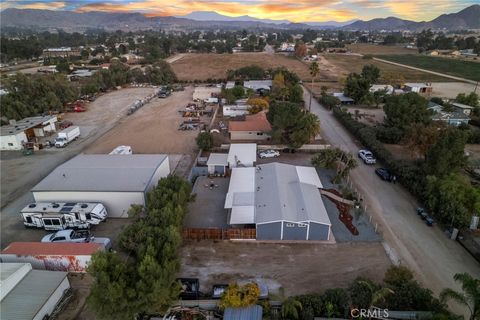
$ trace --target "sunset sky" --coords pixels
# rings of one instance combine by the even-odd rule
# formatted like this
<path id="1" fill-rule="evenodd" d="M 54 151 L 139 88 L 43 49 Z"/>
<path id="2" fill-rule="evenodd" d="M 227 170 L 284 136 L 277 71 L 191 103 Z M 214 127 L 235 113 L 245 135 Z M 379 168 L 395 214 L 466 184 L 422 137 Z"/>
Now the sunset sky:
<path id="1" fill-rule="evenodd" d="M 162 15 L 184 15 L 194 11 L 215 11 L 221 14 L 232 16 L 248 15 L 252 17 L 294 21 L 299 22 L 328 21 L 329 20 L 344 21 L 357 18 L 365 20 L 390 16 L 419 21 L 432 19 L 443 13 L 451 13 L 456 12 L 470 5 L 478 3 L 479 0 L 348 0 L 250 0 L 243 1 L 237 0 L 199 0 L 195 1 L 181 0 L 108 0 L 104 1 L 86 0 L 71 0 L 63 1 L 45 0 L 41 1 L 29 0 L 0 0 L 0 9 L 11 8 L 20 8 L 62 10 L 68 10 L 80 12 L 95 11 L 122 12 L 140 12 L 149 16 Z"/>

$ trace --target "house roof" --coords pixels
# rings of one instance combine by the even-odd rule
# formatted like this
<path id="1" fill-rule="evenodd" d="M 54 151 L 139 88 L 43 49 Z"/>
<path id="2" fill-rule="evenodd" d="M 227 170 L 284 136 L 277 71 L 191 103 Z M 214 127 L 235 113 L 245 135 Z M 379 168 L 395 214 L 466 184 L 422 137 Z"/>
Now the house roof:
<path id="1" fill-rule="evenodd" d="M 432 116 L 432 120 L 444 121 L 453 120 L 459 120 L 461 121 L 470 120 L 470 119 L 465 113 L 461 112 L 450 112 L 438 111 Z"/>
<path id="2" fill-rule="evenodd" d="M 229 121 L 229 132 L 242 131 L 248 131 L 269 132 L 272 130 L 271 126 L 267 119 L 266 115 L 263 111 L 253 115 L 247 115 L 244 121 Z"/>
<path id="3" fill-rule="evenodd" d="M 275 221 L 279 221 L 302 222 L 311 221 L 327 225 L 331 225 L 327 212 L 318 189 L 322 187 L 320 180 L 316 171 L 313 167 L 301 167 L 280 163 L 269 163 L 257 167 L 255 179 L 256 180 L 255 189 L 255 219 L 256 223 L 263 223 Z"/>
<path id="4" fill-rule="evenodd" d="M 81 154 L 66 162 L 59 166 L 32 189 L 32 192 L 45 191 L 77 191 L 132 192 L 144 192 L 147 188 L 157 168 L 164 162 L 169 160 L 167 155 L 132 154 L 127 156 L 123 155 L 104 155 L 102 154 L 90 155 Z"/>
<path id="5" fill-rule="evenodd" d="M 96 252 L 104 249 L 102 245 L 98 243 L 60 243 L 26 242 L 11 242 L 0 254 L 11 254 L 20 256 L 35 255 L 57 255 L 61 256 L 66 255 L 66 256 L 81 255 L 91 255 Z"/>
<path id="6" fill-rule="evenodd" d="M 333 96 L 340 100 L 342 102 L 354 102 L 354 100 L 352 98 L 345 96 L 343 92 L 339 92 L 341 93 L 333 93 Z"/>
<path id="7" fill-rule="evenodd" d="M 67 272 L 36 270 L 30 270 L 15 286 L 5 297 L 0 304 L 0 319 L 33 319 L 64 280 L 67 276 Z M 2 268 L 6 264 L 1 264 Z"/>
<path id="8" fill-rule="evenodd" d="M 473 107 L 468 105 L 456 102 L 452 102 L 454 103 L 450 103 L 454 106 L 458 108 L 465 109 L 474 109 Z"/>
<path id="9" fill-rule="evenodd" d="M 244 87 L 247 88 L 255 90 L 263 89 L 266 90 L 270 90 L 272 86 L 272 80 L 247 80 L 249 81 L 244 81 Z"/>
<path id="10" fill-rule="evenodd" d="M 257 158 L 257 147 L 255 143 L 231 143 L 230 146 L 227 160 L 229 164 L 236 166 L 240 166 L 243 164 L 248 164 L 256 162 Z"/>
<path id="11" fill-rule="evenodd" d="M 5 125 L 0 127 L 1 131 L 1 136 L 7 136 L 16 134 L 37 126 L 45 123 L 46 122 L 55 118 L 56 122 L 56 116 L 39 116 L 35 117 L 31 117 L 25 118 L 16 122 L 16 124 L 12 125 Z"/>
<path id="12" fill-rule="evenodd" d="M 271 163 L 249 168 L 233 168 L 225 204 L 225 209 L 231 209 L 230 224 L 241 224 L 264 223 L 276 221 L 303 222 L 311 221 L 327 225 L 331 225 L 327 212 L 318 189 L 323 187 L 315 168 L 276 163 Z"/>
<path id="13" fill-rule="evenodd" d="M 207 165 L 218 165 L 227 166 L 228 164 L 228 154 L 218 153 L 211 153 L 207 161 Z"/>

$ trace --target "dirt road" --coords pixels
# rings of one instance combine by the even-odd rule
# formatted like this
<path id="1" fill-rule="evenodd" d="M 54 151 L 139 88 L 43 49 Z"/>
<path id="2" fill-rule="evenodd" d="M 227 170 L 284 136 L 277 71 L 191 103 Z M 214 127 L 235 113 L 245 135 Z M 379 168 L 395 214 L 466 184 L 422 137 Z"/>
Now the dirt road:
<path id="1" fill-rule="evenodd" d="M 444 288 L 462 289 L 453 280 L 453 274 L 461 272 L 467 272 L 476 277 L 480 278 L 480 264 L 461 247 L 459 243 L 449 240 L 438 227 L 427 227 L 423 221 L 416 216 L 415 209 L 418 205 L 417 201 L 399 184 L 390 184 L 379 179 L 374 173 L 374 167 L 361 164 L 351 172 L 351 178 L 379 225 L 379 229 L 383 234 L 385 245 L 393 249 L 392 256 L 413 270 L 423 284 L 437 294 Z M 357 142 L 335 118 L 332 114 L 314 100 L 312 100 L 312 112 L 319 117 L 321 124 L 322 136 L 334 146 L 356 154 L 360 146 Z M 304 99 L 308 102 L 309 94 L 305 89 Z M 453 311 L 462 312 L 466 311 L 457 307 Z"/>
<path id="2" fill-rule="evenodd" d="M 210 241 L 186 242 L 181 251 L 181 277 L 192 277 L 199 278 L 202 292 L 209 292 L 214 284 L 227 284 L 233 281 L 261 281 L 267 285 L 270 291 L 278 293 L 278 289 L 284 288 L 286 295 L 320 292 L 328 288 L 348 286 L 357 276 L 365 276 L 377 281 L 381 281 L 386 270 L 391 265 L 380 243 L 306 244 L 288 244 L 229 241 L 214 242 Z"/>

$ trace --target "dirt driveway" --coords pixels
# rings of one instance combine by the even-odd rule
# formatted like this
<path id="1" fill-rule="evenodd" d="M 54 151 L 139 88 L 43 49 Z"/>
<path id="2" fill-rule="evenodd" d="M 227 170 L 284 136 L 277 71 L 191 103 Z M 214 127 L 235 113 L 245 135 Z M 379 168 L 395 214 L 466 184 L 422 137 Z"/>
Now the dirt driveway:
<path id="1" fill-rule="evenodd" d="M 381 244 L 377 242 L 373 243 L 302 244 L 245 242 L 237 241 L 223 241 L 215 242 L 206 240 L 186 242 L 181 251 L 181 277 L 190 277 L 199 278 L 202 292 L 207 293 L 211 290 L 213 284 L 227 284 L 234 281 L 261 281 L 266 284 L 271 292 L 276 292 L 283 287 L 286 295 L 319 292 L 329 288 L 346 286 L 358 276 L 364 276 L 376 281 L 381 281 L 386 270 L 391 264 Z"/>

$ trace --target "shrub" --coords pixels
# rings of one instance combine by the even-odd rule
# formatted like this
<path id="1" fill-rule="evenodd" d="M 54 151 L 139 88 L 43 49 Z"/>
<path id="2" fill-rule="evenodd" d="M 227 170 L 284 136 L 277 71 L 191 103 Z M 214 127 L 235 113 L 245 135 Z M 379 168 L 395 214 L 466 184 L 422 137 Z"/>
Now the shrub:
<path id="1" fill-rule="evenodd" d="M 384 143 L 395 144 L 399 143 L 402 139 L 404 135 L 404 131 L 398 128 L 394 127 L 377 126 L 375 129 L 376 131 L 376 138 Z"/>
<path id="2" fill-rule="evenodd" d="M 200 132 L 196 139 L 197 146 L 201 149 L 206 151 L 212 148 L 213 146 L 213 139 L 212 135 L 208 132 Z"/>

